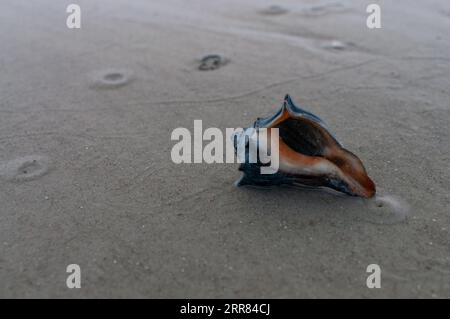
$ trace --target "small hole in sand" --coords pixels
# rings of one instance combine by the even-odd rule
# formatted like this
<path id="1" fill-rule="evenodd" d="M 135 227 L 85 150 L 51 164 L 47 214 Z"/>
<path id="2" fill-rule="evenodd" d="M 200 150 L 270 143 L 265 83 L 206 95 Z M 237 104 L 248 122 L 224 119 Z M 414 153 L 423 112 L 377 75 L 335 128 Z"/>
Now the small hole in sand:
<path id="1" fill-rule="evenodd" d="M 133 80 L 131 73 L 126 70 L 116 69 L 109 69 L 98 72 L 95 75 L 95 79 L 92 85 L 93 88 L 100 89 L 113 89 L 121 87 L 126 85 Z"/>
<path id="2" fill-rule="evenodd" d="M 42 156 L 30 155 L 12 160 L 4 163 L 0 163 L 0 179 L 6 178 L 6 180 L 17 181 L 26 181 L 34 179 L 39 177 L 43 175 L 48 172 L 48 159 Z"/>
<path id="3" fill-rule="evenodd" d="M 268 15 L 279 15 L 284 14 L 289 12 L 289 10 L 281 6 L 277 5 L 272 5 L 268 7 L 261 11 L 261 13 Z"/>
<path id="4" fill-rule="evenodd" d="M 38 171 L 42 168 L 40 164 L 35 160 L 30 160 L 32 161 L 25 162 L 20 166 L 22 166 L 19 170 L 19 172 L 21 172 L 24 174 L 33 174 L 33 172 Z"/>
<path id="5" fill-rule="evenodd" d="M 198 68 L 198 69 L 202 71 L 213 70 L 217 69 L 221 67 L 226 64 L 227 64 L 228 60 L 219 55 L 213 54 L 204 57 L 200 60 L 200 64 Z"/>
<path id="6" fill-rule="evenodd" d="M 376 198 L 370 199 L 364 202 L 367 208 L 368 208 L 367 213 L 363 218 L 367 221 L 376 224 L 393 224 L 402 222 L 408 217 L 409 213 L 409 205 L 405 201 L 400 198 L 396 196 L 388 195 L 377 195 Z"/>
<path id="7" fill-rule="evenodd" d="M 109 73 L 104 76 L 104 79 L 107 81 L 111 81 L 113 82 L 121 80 L 124 77 L 123 74 L 119 73 Z"/>

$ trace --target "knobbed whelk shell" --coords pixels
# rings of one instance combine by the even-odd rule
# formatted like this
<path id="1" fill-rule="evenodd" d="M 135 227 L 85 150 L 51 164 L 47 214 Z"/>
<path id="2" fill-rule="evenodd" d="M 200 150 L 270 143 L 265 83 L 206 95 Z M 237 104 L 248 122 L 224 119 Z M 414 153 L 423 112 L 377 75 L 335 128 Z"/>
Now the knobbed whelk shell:
<path id="1" fill-rule="evenodd" d="M 278 128 L 279 142 L 279 167 L 277 172 L 273 174 L 261 174 L 260 168 L 267 165 L 262 163 L 258 160 L 255 164 L 244 160 L 239 169 L 244 174 L 237 183 L 238 186 L 249 185 L 261 186 L 284 185 L 292 185 L 332 189 L 350 195 L 368 198 L 373 197 L 376 191 L 374 182 L 370 179 L 360 159 L 355 155 L 344 148 L 328 130 L 325 124 L 319 117 L 296 106 L 288 94 L 286 95 L 282 107 L 272 116 L 265 118 L 257 118 L 252 129 L 257 130 L 261 128 Z M 244 143 L 248 149 L 249 138 L 244 132 L 236 136 L 234 142 L 236 151 L 238 145 Z"/>

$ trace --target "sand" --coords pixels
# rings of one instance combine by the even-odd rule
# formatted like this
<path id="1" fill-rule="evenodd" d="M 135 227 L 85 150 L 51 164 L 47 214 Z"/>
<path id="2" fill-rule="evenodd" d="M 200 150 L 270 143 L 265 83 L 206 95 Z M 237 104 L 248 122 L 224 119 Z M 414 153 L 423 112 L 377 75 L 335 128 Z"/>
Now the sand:
<path id="1" fill-rule="evenodd" d="M 87 297 L 214 298 L 243 297 L 266 298 L 339 298 L 374 297 L 449 298 L 450 294 L 450 265 L 449 166 L 450 8 L 447 1 L 379 1 L 382 9 L 382 29 L 366 28 L 366 6 L 373 1 L 265 1 L 217 0 L 213 1 L 76 0 L 82 10 L 82 29 L 66 28 L 66 2 L 49 0 L 32 1 L 18 0 L 0 4 L 0 297 L 83 298 Z M 377 186 L 379 199 L 368 201 L 316 191 L 281 188 L 268 190 L 237 188 L 233 185 L 240 175 L 237 164 L 173 164 L 170 156 L 172 131 L 179 126 L 193 129 L 193 121 L 201 118 L 204 127 L 247 127 L 258 117 L 269 115 L 279 107 L 286 92 L 301 106 L 323 118 L 345 147 L 359 155 Z M 81 266 L 81 289 L 66 288 L 66 266 L 74 263 Z M 381 267 L 381 289 L 366 288 L 367 266 L 374 263 Z M 216 53 L 228 61 L 215 70 L 199 71 L 200 58 Z"/>

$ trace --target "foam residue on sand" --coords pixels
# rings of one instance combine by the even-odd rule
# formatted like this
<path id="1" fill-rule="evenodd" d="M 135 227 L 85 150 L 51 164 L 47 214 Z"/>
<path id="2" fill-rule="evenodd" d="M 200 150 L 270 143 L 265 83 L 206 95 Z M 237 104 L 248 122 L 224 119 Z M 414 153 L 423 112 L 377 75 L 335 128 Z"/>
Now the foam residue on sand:
<path id="1" fill-rule="evenodd" d="M 410 207 L 404 200 L 397 196 L 388 194 L 386 195 L 377 195 L 373 198 L 368 200 L 363 200 L 364 209 L 362 215 L 360 216 L 361 220 L 376 224 L 393 224 L 400 223 L 406 220 L 410 214 Z"/>

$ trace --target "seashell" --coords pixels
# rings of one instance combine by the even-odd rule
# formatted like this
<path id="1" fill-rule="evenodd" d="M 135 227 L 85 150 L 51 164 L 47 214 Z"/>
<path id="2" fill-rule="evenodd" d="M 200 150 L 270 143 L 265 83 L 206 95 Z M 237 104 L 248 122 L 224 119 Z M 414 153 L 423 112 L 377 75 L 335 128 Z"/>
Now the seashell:
<path id="1" fill-rule="evenodd" d="M 237 153 L 238 145 L 244 143 L 247 153 L 251 138 L 247 137 L 248 130 L 257 130 L 263 128 L 278 128 L 279 160 L 279 166 L 277 172 L 273 174 L 262 174 L 260 168 L 268 164 L 262 164 L 259 159 L 252 164 L 248 159 L 248 153 L 245 160 L 241 160 L 239 170 L 244 173 L 236 185 L 240 186 L 247 185 L 261 186 L 288 185 L 329 189 L 350 195 L 368 198 L 373 197 L 376 191 L 374 182 L 369 177 L 360 159 L 351 152 L 344 148 L 340 142 L 330 133 L 325 124 L 319 117 L 296 106 L 288 94 L 286 95 L 282 107 L 272 116 L 265 118 L 259 118 L 255 121 L 254 126 L 240 133 L 233 137 L 235 150 Z M 257 141 L 257 146 L 261 147 L 261 141 Z M 269 129 L 268 140 L 272 136 Z M 271 144 L 266 141 L 265 145 Z"/>

